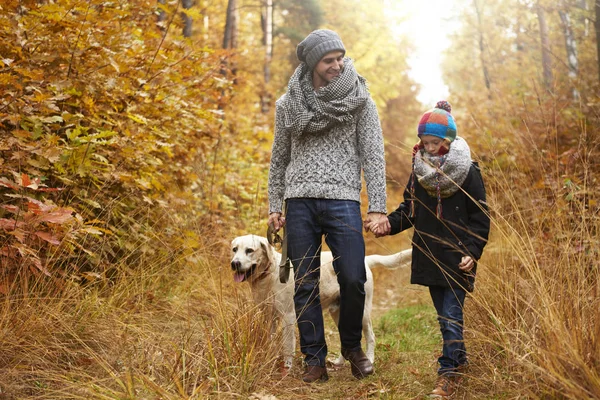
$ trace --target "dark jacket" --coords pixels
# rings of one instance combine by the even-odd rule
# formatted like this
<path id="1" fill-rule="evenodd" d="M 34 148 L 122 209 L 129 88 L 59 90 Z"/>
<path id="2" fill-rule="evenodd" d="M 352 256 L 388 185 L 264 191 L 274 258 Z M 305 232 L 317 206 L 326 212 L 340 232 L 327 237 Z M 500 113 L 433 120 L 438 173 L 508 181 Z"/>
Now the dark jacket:
<path id="1" fill-rule="evenodd" d="M 404 200 L 397 209 L 388 216 L 392 235 L 414 226 L 411 283 L 429 286 L 460 287 L 472 292 L 476 273 L 476 266 L 468 273 L 462 272 L 458 267 L 462 257 L 469 254 L 475 262 L 480 258 L 488 238 L 490 223 L 483 180 L 477 164 L 472 163 L 467 178 L 459 190 L 449 197 L 442 199 L 442 219 L 436 217 L 437 198 L 430 196 L 415 178 L 415 218 L 409 218 L 411 195 L 412 175 L 404 193 Z"/>

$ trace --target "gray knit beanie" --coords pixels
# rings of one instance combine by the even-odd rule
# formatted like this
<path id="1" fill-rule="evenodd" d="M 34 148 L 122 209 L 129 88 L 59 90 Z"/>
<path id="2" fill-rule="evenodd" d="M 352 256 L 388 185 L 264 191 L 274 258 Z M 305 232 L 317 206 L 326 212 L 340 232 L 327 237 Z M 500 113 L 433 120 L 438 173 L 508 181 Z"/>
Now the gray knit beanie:
<path id="1" fill-rule="evenodd" d="M 341 39 L 337 33 L 331 30 L 324 29 L 320 29 L 312 32 L 301 42 L 298 44 L 296 52 L 299 60 L 306 63 L 311 70 L 316 66 L 323 56 L 332 51 L 342 51 L 344 55 L 346 51 Z"/>

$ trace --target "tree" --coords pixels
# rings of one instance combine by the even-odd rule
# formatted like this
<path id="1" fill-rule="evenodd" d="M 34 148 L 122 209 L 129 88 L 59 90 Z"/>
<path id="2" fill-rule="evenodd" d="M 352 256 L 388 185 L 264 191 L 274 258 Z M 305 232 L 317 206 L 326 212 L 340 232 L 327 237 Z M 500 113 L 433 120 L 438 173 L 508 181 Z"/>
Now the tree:
<path id="1" fill-rule="evenodd" d="M 228 0 L 228 4 L 226 14 L 226 19 L 222 48 L 230 50 L 238 48 L 238 24 L 239 18 L 237 6 L 237 0 Z M 222 60 L 222 66 L 221 71 L 223 75 L 227 75 L 229 70 L 235 77 L 237 69 L 235 66 L 235 62 L 230 61 L 228 56 L 225 56 Z"/>
<path id="2" fill-rule="evenodd" d="M 565 6 L 563 1 L 561 1 L 561 7 L 558 12 L 562 22 L 565 41 L 565 45 L 567 56 L 568 76 L 573 83 L 577 79 L 579 66 L 578 64 L 577 45 L 571 23 L 570 15 Z M 572 93 L 573 98 L 576 99 L 580 96 L 576 88 L 573 88 Z"/>
<path id="3" fill-rule="evenodd" d="M 485 52 L 483 30 L 481 12 L 477 0 L 473 0 L 473 4 L 476 12 L 478 25 L 477 26 L 478 36 L 478 40 L 480 56 L 481 65 L 486 88 L 489 90 L 491 86 L 488 69 L 486 63 L 484 54 Z"/>
<path id="4" fill-rule="evenodd" d="M 223 40 L 223 49 L 233 49 L 237 48 L 238 43 L 238 22 L 239 18 L 237 6 L 237 0 L 228 0 L 228 4 L 227 8 L 225 30 Z"/>
<path id="5" fill-rule="evenodd" d="M 280 0 L 275 5 L 276 12 L 274 26 L 274 36 L 283 47 L 278 50 L 276 46 L 274 51 L 286 55 L 289 66 L 287 71 L 285 71 L 286 81 L 298 64 L 295 49 L 296 45 L 308 35 L 312 31 L 323 26 L 324 12 L 319 0 L 307 0 L 303 1 L 291 0 Z M 277 42 L 273 45 L 277 46 Z"/>
<path id="6" fill-rule="evenodd" d="M 192 35 L 192 29 L 193 21 L 192 17 L 186 12 L 192 7 L 193 1 L 194 0 L 182 0 L 181 2 L 184 9 L 184 11 L 182 11 L 182 18 L 184 23 L 183 30 L 183 36 L 186 37 L 191 37 Z"/>
<path id="7" fill-rule="evenodd" d="M 270 109 L 269 105 L 271 98 L 266 87 L 269 83 L 270 79 L 270 69 L 273 53 L 273 0 L 263 0 L 263 10 L 261 16 L 261 24 L 263 32 L 263 43 L 265 47 L 265 57 L 263 70 L 263 74 L 265 87 L 261 96 L 261 111 L 266 114 Z"/>
<path id="8" fill-rule="evenodd" d="M 157 17 L 160 26 L 164 28 L 162 25 L 167 18 L 167 14 L 165 10 L 166 0 L 158 0 L 159 7 L 158 8 L 158 19 Z"/>
<path id="9" fill-rule="evenodd" d="M 193 0 L 181 0 L 181 4 L 184 9 L 181 13 L 183 24 L 182 33 L 184 37 L 192 37 L 192 26 L 193 20 L 188 12 L 191 8 L 193 4 Z M 168 8 L 166 0 L 158 0 L 158 12 L 157 21 L 159 26 L 162 30 L 166 30 L 167 12 Z M 179 1 L 176 6 L 179 7 Z"/>
<path id="10" fill-rule="evenodd" d="M 552 62 L 550 48 L 550 44 L 547 21 L 546 20 L 545 11 L 541 4 L 538 3 L 535 9 L 537 14 L 539 25 L 539 31 L 541 44 L 542 58 L 543 79 L 544 85 L 548 91 L 552 91 L 553 78 L 552 67 Z"/>

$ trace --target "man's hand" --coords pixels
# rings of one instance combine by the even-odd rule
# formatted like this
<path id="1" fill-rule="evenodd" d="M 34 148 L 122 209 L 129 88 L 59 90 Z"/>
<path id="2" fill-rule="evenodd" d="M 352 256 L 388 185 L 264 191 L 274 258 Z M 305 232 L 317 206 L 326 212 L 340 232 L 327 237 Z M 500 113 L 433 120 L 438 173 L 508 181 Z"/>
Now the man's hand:
<path id="1" fill-rule="evenodd" d="M 379 237 L 387 235 L 391 232 L 391 226 L 387 217 L 385 213 L 369 213 L 366 218 L 364 222 L 364 228 L 366 232 L 370 231 L 374 233 L 376 237 Z"/>
<path id="2" fill-rule="evenodd" d="M 282 214 L 279 212 L 274 212 L 269 214 L 268 223 L 268 225 L 272 225 L 275 232 L 276 232 L 280 229 L 285 225 L 285 217 L 282 217 Z"/>
<path id="3" fill-rule="evenodd" d="M 469 256 L 463 256 L 458 266 L 460 270 L 461 270 L 465 272 L 470 272 L 473 268 L 475 264 L 474 260 Z"/>

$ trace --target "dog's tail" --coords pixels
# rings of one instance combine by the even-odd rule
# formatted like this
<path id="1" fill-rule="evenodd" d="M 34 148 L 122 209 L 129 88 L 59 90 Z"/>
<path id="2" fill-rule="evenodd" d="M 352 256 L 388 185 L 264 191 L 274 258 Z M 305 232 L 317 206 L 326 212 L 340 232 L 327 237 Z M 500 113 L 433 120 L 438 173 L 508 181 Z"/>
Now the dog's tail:
<path id="1" fill-rule="evenodd" d="M 382 266 L 388 269 L 394 269 L 407 267 L 411 263 L 412 255 L 412 249 L 408 249 L 391 255 L 377 255 L 379 254 L 367 255 L 365 258 L 366 264 L 371 268 Z"/>

